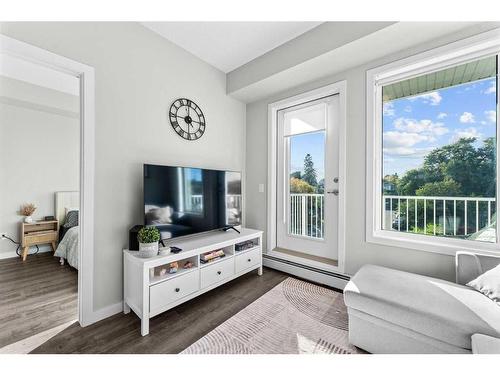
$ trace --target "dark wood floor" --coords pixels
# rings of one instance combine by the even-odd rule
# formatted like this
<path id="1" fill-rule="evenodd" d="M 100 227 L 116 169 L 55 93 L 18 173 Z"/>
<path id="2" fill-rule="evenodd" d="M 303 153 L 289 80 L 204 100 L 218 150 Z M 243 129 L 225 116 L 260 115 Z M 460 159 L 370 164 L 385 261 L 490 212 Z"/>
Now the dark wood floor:
<path id="1" fill-rule="evenodd" d="M 77 271 L 67 265 L 61 266 L 58 259 L 49 252 L 35 255 L 29 255 L 25 263 L 19 258 L 12 258 L 0 260 L 0 348 L 73 320 L 77 318 Z"/>
<path id="2" fill-rule="evenodd" d="M 265 268 L 263 276 L 257 276 L 256 272 L 252 272 L 183 304 L 150 320 L 150 334 L 144 337 L 140 336 L 140 319 L 132 312 L 127 315 L 121 313 L 99 322 L 91 326 L 83 328 L 76 323 L 72 325 L 36 349 L 31 353 L 178 353 L 199 339 L 288 277 L 285 273 Z"/>

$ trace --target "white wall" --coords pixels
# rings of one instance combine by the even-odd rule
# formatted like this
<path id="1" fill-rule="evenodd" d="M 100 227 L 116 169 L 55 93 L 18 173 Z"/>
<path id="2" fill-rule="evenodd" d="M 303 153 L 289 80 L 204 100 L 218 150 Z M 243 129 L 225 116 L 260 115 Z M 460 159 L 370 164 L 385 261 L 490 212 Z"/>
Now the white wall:
<path id="1" fill-rule="evenodd" d="M 4 233 L 19 242 L 19 222 L 23 219 L 18 213 L 21 205 L 28 202 L 34 203 L 37 207 L 33 218 L 37 219 L 50 215 L 55 215 L 54 206 L 54 192 L 59 191 L 78 190 L 79 182 L 79 125 L 78 114 L 67 109 L 78 110 L 78 97 L 58 92 L 4 77 L 0 77 L 0 217 L 0 233 Z M 15 256 L 16 245 L 4 239 L 0 244 L 0 258 Z"/>
<path id="2" fill-rule="evenodd" d="M 345 272 L 353 275 L 363 264 L 372 263 L 447 279 L 454 280 L 454 258 L 449 256 L 395 247 L 389 247 L 366 243 L 365 238 L 365 176 L 366 170 L 365 137 L 366 71 L 371 68 L 415 54 L 477 33 L 478 29 L 473 28 L 386 57 L 323 79 L 309 83 L 256 102 L 247 105 L 247 139 L 246 176 L 247 180 L 246 211 L 247 226 L 267 230 L 267 212 L 266 193 L 258 193 L 258 183 L 267 184 L 267 148 L 268 104 L 300 93 L 343 80 L 347 80 L 347 124 L 346 135 L 347 139 L 346 202 L 346 245 Z M 250 150 L 259 150 L 259 152 L 250 152 Z M 484 26 L 478 31 L 485 31 Z"/>
<path id="3" fill-rule="evenodd" d="M 122 249 L 127 246 L 128 230 L 132 225 L 142 222 L 142 164 L 146 162 L 185 165 L 236 170 L 244 170 L 245 126 L 245 105 L 226 95 L 225 75 L 192 55 L 136 23 L 1 23 L 1 33 L 59 54 L 94 67 L 96 78 L 96 143 L 94 308 L 98 309 L 122 301 Z M 178 97 L 192 98 L 203 110 L 207 120 L 205 135 L 198 141 L 185 141 L 175 134 L 168 121 L 167 112 L 171 103 Z"/>

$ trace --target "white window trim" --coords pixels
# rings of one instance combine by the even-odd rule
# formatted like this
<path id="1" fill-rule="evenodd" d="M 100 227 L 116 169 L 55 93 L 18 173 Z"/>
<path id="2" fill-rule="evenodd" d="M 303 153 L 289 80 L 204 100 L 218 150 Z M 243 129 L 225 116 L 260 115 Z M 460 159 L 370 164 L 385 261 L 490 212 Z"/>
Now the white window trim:
<path id="1" fill-rule="evenodd" d="M 338 267 L 330 266 L 332 270 L 343 273 L 345 269 L 345 199 L 346 191 L 345 187 L 346 155 L 346 106 L 347 82 L 344 80 L 275 102 L 268 105 L 268 153 L 267 204 L 267 246 L 266 253 L 269 253 L 276 248 L 276 240 L 277 226 L 276 228 L 277 186 L 276 182 L 277 176 L 277 167 L 276 163 L 277 155 L 277 139 L 278 111 L 283 109 L 301 104 L 307 101 L 312 101 L 327 96 L 339 94 L 340 101 L 339 106 L 340 113 L 339 120 L 339 180 L 338 187 L 339 191 L 338 214 Z M 303 261 L 304 265 L 309 262 Z M 310 264 L 316 267 L 317 264 Z"/>
<path id="2" fill-rule="evenodd" d="M 461 250 L 498 254 L 500 249 L 498 229 L 497 230 L 497 243 L 488 243 L 450 238 L 436 237 L 418 234 L 382 230 L 382 203 L 382 92 L 382 86 L 398 81 L 470 61 L 500 53 L 500 28 L 490 31 L 397 61 L 367 71 L 366 93 L 367 97 L 366 109 L 367 113 L 366 130 L 366 161 L 367 165 L 366 188 L 366 242 L 390 246 L 395 246 L 436 253 L 452 255 Z M 497 151 L 500 143 L 500 113 L 497 102 Z M 497 161 L 497 206 L 500 196 L 500 181 L 499 166 Z M 497 80 L 497 93 L 500 88 Z"/>

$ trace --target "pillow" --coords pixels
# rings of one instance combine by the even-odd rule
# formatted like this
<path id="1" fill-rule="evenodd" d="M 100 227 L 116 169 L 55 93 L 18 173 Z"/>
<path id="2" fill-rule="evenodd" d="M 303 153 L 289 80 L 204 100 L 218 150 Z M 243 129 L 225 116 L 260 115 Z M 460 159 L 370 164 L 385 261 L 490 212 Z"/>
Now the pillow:
<path id="1" fill-rule="evenodd" d="M 480 292 L 495 302 L 500 305 L 500 264 L 494 268 L 482 274 L 475 279 L 466 284 L 468 286 Z"/>
<path id="2" fill-rule="evenodd" d="M 74 211 L 79 211 L 79 208 L 77 207 L 65 207 L 65 214 L 67 215 L 69 212 Z"/>
<path id="3" fill-rule="evenodd" d="M 78 226 L 79 216 L 79 212 L 74 210 L 72 210 L 67 213 L 63 227 L 64 226 L 65 228 L 69 228 L 73 227 Z"/>

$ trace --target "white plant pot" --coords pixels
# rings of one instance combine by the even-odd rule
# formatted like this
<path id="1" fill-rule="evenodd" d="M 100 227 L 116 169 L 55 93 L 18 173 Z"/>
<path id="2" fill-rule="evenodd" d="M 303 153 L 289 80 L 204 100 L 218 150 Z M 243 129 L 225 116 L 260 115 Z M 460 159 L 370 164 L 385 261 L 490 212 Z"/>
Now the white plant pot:
<path id="1" fill-rule="evenodd" d="M 25 223 L 32 223 L 33 221 L 33 220 L 32 216 L 26 216 L 24 220 Z"/>
<path id="2" fill-rule="evenodd" d="M 159 250 L 158 242 L 154 242 L 152 243 L 139 243 L 139 257 L 146 258 L 152 257 L 158 255 L 158 248 Z"/>

